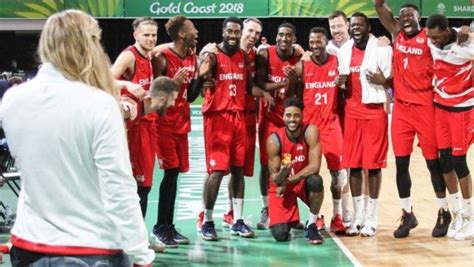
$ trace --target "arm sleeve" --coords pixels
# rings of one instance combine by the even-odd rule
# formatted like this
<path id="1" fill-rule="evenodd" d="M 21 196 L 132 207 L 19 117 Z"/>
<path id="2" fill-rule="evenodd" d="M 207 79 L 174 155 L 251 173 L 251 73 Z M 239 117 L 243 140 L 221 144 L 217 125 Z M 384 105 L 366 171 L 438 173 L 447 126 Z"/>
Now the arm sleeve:
<path id="1" fill-rule="evenodd" d="M 187 94 L 187 102 L 191 103 L 195 101 L 195 100 L 199 95 L 201 91 L 204 81 L 204 80 L 198 77 L 198 78 L 192 80 L 189 86 L 189 88 Z"/>
<path id="2" fill-rule="evenodd" d="M 121 240 L 122 248 L 134 264 L 146 265 L 152 262 L 155 256 L 154 252 L 149 247 L 146 227 L 140 209 L 136 183 L 132 176 L 129 154 L 126 141 L 124 124 L 117 103 L 112 97 L 108 96 L 106 103 L 102 106 L 101 110 L 97 110 L 94 114 L 92 144 L 92 151 L 95 163 L 98 173 L 99 184 L 101 188 L 102 200 L 105 209 L 117 228 L 117 233 L 121 235 Z"/>

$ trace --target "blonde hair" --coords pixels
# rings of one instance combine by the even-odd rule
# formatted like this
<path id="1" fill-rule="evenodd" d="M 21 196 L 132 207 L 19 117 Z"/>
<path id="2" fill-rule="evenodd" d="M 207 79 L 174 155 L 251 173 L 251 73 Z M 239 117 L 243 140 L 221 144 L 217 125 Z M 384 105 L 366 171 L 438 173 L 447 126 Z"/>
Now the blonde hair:
<path id="1" fill-rule="evenodd" d="M 68 79 L 82 82 L 86 84 L 103 90 L 118 98 L 110 71 L 110 61 L 103 48 L 100 42 L 101 36 L 101 31 L 96 20 L 92 17 L 82 11 L 76 10 L 66 10 L 57 13 L 49 17 L 41 34 L 38 51 L 42 62 L 48 62 L 52 64 Z"/>

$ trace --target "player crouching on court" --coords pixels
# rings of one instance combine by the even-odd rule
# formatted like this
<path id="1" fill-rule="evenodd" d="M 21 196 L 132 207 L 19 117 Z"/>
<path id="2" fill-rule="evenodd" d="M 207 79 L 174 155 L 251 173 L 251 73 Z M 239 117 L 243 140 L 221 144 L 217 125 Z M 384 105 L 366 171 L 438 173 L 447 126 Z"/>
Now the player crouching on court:
<path id="1" fill-rule="evenodd" d="M 310 244 L 323 244 L 323 238 L 316 226 L 316 222 L 324 196 L 323 180 L 319 173 L 321 162 L 321 147 L 319 139 L 319 131 L 313 124 L 302 124 L 304 103 L 299 99 L 291 98 L 286 101 L 283 117 L 286 126 L 279 129 L 267 138 L 267 148 L 269 159 L 268 163 L 270 175 L 268 194 L 269 198 L 269 209 L 270 229 L 273 236 L 277 241 L 286 241 L 290 239 L 290 229 L 300 222 L 297 198 L 299 198 L 309 206 L 309 219 L 305 228 L 305 236 Z"/>

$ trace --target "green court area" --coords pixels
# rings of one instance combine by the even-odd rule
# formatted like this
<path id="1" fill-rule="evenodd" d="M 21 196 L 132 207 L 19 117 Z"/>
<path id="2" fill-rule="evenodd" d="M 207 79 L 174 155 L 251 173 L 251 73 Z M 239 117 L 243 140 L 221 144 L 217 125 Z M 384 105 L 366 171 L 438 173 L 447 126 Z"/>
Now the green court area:
<path id="1" fill-rule="evenodd" d="M 256 158 L 256 166 L 254 177 L 246 177 L 246 185 L 244 211 L 244 219 L 256 232 L 256 238 L 247 239 L 230 235 L 228 229 L 221 227 L 222 218 L 227 206 L 227 188 L 228 176 L 223 179 L 214 213 L 217 231 L 220 240 L 215 242 L 202 240 L 196 229 L 196 222 L 197 214 L 202 210 L 202 185 L 206 170 L 205 166 L 202 117 L 198 108 L 192 108 L 192 131 L 189 136 L 190 156 L 190 172 L 180 175 L 178 186 L 177 201 L 175 207 L 175 226 L 192 241 L 189 245 L 181 245 L 177 248 L 169 248 L 163 253 L 157 254 L 153 266 L 246 266 L 250 267 L 271 266 L 351 266 L 359 264 L 351 261 L 339 244 L 338 239 L 333 239 L 328 233 L 324 232 L 325 241 L 324 245 L 314 246 L 308 245 L 304 237 L 304 232 L 293 230 L 291 242 L 276 242 L 268 230 L 256 230 L 255 224 L 260 220 L 261 201 L 258 180 L 258 154 Z M 156 166 L 154 184 L 150 194 L 146 222 L 147 228 L 151 230 L 157 219 L 158 192 L 163 172 Z M 0 189 L 2 199 L 8 196 L 8 202 L 15 202 L 15 197 L 5 187 Z M 307 215 L 307 207 L 300 202 L 300 214 L 305 222 Z M 4 242 L 8 239 L 8 235 L 0 235 L 0 241 Z M 9 259 L 2 266 L 10 266 Z M 325 223 L 329 228 L 329 222 L 327 218 Z"/>

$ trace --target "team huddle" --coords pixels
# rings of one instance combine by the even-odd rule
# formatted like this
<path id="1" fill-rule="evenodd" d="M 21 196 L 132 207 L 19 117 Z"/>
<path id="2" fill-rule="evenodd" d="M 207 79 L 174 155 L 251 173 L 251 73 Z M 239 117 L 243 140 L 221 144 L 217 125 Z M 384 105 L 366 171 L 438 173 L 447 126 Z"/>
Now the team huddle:
<path id="1" fill-rule="evenodd" d="M 351 236 L 375 236 L 377 229 L 377 201 L 381 187 L 382 169 L 387 166 L 388 136 L 389 88 L 393 88 L 394 95 L 391 133 L 396 162 L 396 181 L 402 209 L 401 225 L 393 232 L 396 238 L 407 237 L 418 222 L 412 209 L 411 196 L 411 178 L 408 170 L 415 134 L 418 139 L 428 168 L 439 208 L 437 220 L 432 232 L 433 237 L 447 236 L 459 240 L 470 239 L 472 235 L 472 183 L 466 160 L 467 151 L 473 140 L 473 118 L 474 94 L 472 71 L 474 44 L 468 28 L 462 27 L 458 30 L 449 27 L 447 18 L 439 14 L 429 16 L 424 29 L 419 25 L 420 15 L 417 7 L 411 4 L 402 5 L 397 21 L 384 0 L 376 0 L 375 7 L 383 26 L 392 34 L 393 46 L 388 38 L 372 36 L 368 16 L 357 11 L 348 19 L 343 12 L 335 11 L 328 17 L 332 41 L 323 27 L 313 27 L 309 33 L 309 51 L 305 52 L 296 42 L 296 29 L 291 23 L 282 23 L 278 28 L 275 45 L 256 46 L 264 26 L 257 18 L 239 19 L 231 16 L 223 22 L 222 43 L 206 45 L 197 57 L 196 50 L 198 32 L 191 21 L 183 16 L 175 16 L 166 23 L 166 31 L 174 42 L 156 46 L 157 24 L 150 18 L 141 18 L 134 21 L 136 43 L 121 54 L 112 68 L 115 76 L 138 84 L 147 90 L 154 77 L 167 76 L 180 86 L 174 103 L 163 104 L 161 113 L 146 113 L 146 105 L 127 90 L 123 90 L 123 97 L 137 100 L 138 116 L 126 120 L 133 171 L 138 182 L 143 216 L 146 212 L 147 195 L 152 184 L 153 163 L 156 152 L 164 174 L 160 187 L 158 217 L 153 232 L 156 241 L 170 248 L 189 243 L 189 239 L 175 230 L 173 219 L 178 174 L 189 171 L 188 134 L 191 130 L 189 104 L 202 94 L 205 102 L 202 107 L 207 175 L 203 188 L 203 206 L 196 225 L 204 240 L 217 240 L 213 212 L 222 178 L 230 173 L 228 209 L 223 218 L 223 226 L 230 227 L 230 234 L 253 238 L 255 232 L 243 221 L 244 176 L 253 176 L 257 134 L 260 152 L 260 187 L 262 199 L 261 221 L 257 225 L 258 230 L 269 228 L 277 241 L 289 240 L 291 228 L 305 229 L 305 236 L 310 244 L 324 243 L 320 231 L 325 228 L 324 218 L 320 213 L 324 192 L 322 178 L 319 174 L 322 154 L 326 159 L 331 176 L 333 207 L 330 232 Z M 309 220 L 305 226 L 300 223 L 297 201 L 298 197 L 309 206 Z M 349 188 L 352 194 L 354 213 L 349 210 Z M 448 208 L 446 188 L 452 201 L 452 215 Z"/>

